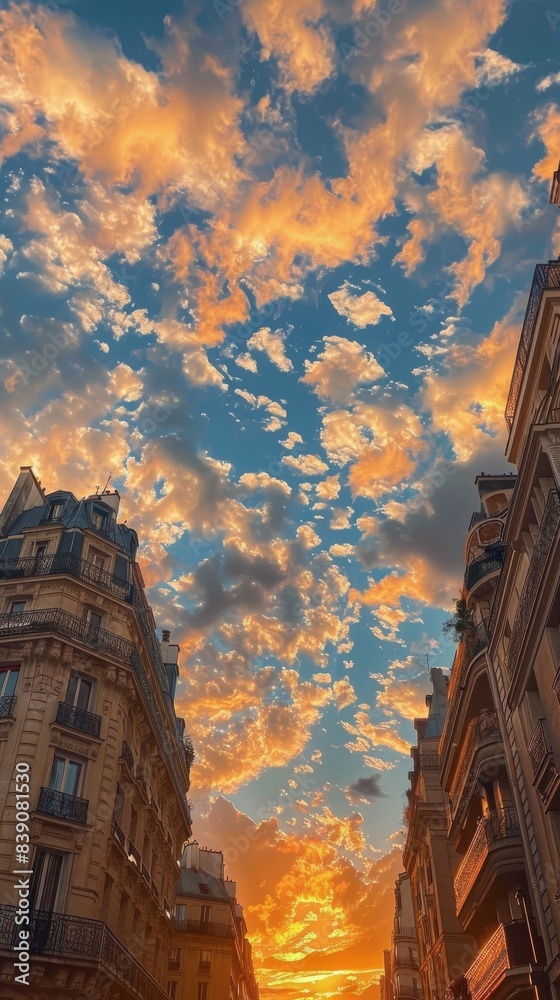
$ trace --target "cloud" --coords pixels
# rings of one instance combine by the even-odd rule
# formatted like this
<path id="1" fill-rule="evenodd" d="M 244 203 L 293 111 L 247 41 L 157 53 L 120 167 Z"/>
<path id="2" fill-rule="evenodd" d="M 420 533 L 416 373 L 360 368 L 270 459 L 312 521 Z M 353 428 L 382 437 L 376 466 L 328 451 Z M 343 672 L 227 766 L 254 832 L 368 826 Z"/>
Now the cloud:
<path id="1" fill-rule="evenodd" d="M 285 456 L 281 459 L 282 464 L 303 476 L 316 476 L 328 471 L 329 466 L 316 455 L 308 454 L 296 456 Z"/>
<path id="2" fill-rule="evenodd" d="M 306 372 L 301 381 L 310 386 L 320 399 L 338 403 L 349 403 L 358 387 L 372 384 L 384 376 L 384 372 L 373 356 L 362 346 L 353 341 L 336 336 L 323 337 L 325 347 L 323 353 L 319 355 L 316 361 L 306 360 L 305 365 Z"/>
<path id="3" fill-rule="evenodd" d="M 281 85 L 289 92 L 294 91 L 310 94 L 333 73 L 335 62 L 335 48 L 326 26 L 321 23 L 326 11 L 321 0 L 289 0 L 281 5 L 269 3 L 265 0 L 245 0 L 240 11 L 248 28 L 257 33 L 262 49 L 262 58 L 267 60 L 273 57 L 278 61 Z"/>
<path id="4" fill-rule="evenodd" d="M 345 793 L 352 804 L 356 804 L 360 802 L 371 802 L 379 798 L 386 797 L 386 795 L 379 786 L 379 775 L 373 775 L 366 777 L 361 777 L 348 786 Z"/>
<path id="5" fill-rule="evenodd" d="M 333 691 L 335 702 L 339 711 L 348 706 L 357 700 L 357 697 L 354 689 L 348 678 L 343 678 L 334 682 L 333 687 Z"/>
<path id="6" fill-rule="evenodd" d="M 282 372 L 288 372 L 293 370 L 293 365 L 290 359 L 285 355 L 285 337 L 282 331 L 277 331 L 273 332 L 268 328 L 264 327 L 254 333 L 251 338 L 247 341 L 247 347 L 251 350 L 257 350 L 265 353 L 273 364 Z"/>
<path id="7" fill-rule="evenodd" d="M 495 86 L 503 83 L 527 68 L 526 66 L 516 63 L 507 57 L 492 49 L 488 48 L 480 55 L 477 70 L 477 85 Z"/>
<path id="8" fill-rule="evenodd" d="M 359 295 L 352 294 L 352 290 L 357 290 L 355 286 L 346 281 L 338 290 L 328 295 L 329 300 L 338 313 L 346 318 L 349 322 L 362 329 L 368 326 L 377 324 L 384 315 L 394 318 L 391 308 L 381 300 L 371 290 Z"/>
<path id="9" fill-rule="evenodd" d="M 430 691 L 429 673 L 425 663 L 412 655 L 403 660 L 395 660 L 390 663 L 387 674 L 383 675 L 379 674 L 371 675 L 381 687 L 381 691 L 376 695 L 376 706 L 389 715 L 396 714 L 411 721 L 415 719 L 426 715 L 426 694 Z"/>

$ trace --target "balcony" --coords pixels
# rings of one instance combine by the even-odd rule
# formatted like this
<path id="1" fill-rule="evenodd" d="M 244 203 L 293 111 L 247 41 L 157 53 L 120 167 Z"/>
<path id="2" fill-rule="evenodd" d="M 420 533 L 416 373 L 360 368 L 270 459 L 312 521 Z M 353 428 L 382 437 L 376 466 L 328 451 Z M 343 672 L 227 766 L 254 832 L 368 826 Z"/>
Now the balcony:
<path id="1" fill-rule="evenodd" d="M 509 845 L 517 845 L 521 843 L 519 825 L 516 812 L 512 806 L 508 808 L 494 811 L 479 821 L 475 834 L 458 870 L 454 880 L 454 887 L 458 915 L 478 878 L 485 862 L 491 853 Z"/>
<path id="2" fill-rule="evenodd" d="M 488 638 L 487 619 L 485 619 L 474 628 L 467 632 L 458 644 L 453 664 L 447 695 L 448 707 L 442 735 L 440 742 L 440 747 L 450 746 L 452 741 L 448 738 L 452 732 L 461 702 L 458 692 L 463 688 L 466 682 L 468 670 L 472 662 L 488 645 Z"/>
<path id="3" fill-rule="evenodd" d="M 69 553 L 58 553 L 54 554 L 0 560 L 0 578 L 16 579 L 48 575 L 70 575 L 93 585 L 117 598 L 130 602 L 133 594 L 133 585 L 114 576 L 110 573 L 89 562 Z"/>
<path id="4" fill-rule="evenodd" d="M 500 925 L 492 936 L 481 949 L 477 957 L 466 973 L 463 982 L 468 988 L 468 995 L 459 983 L 446 989 L 445 1000 L 452 1000 L 469 995 L 472 1000 L 487 1000 L 500 994 L 506 1000 L 515 994 L 520 987 L 525 986 L 530 988 L 532 981 L 528 967 L 533 959 L 529 935 L 524 921 L 514 921 Z M 499 989 L 503 983 L 504 991 Z"/>
<path id="5" fill-rule="evenodd" d="M 6 718 L 12 716 L 17 700 L 17 696 L 14 695 L 10 696 L 4 696 L 0 697 L 0 718 Z"/>
<path id="6" fill-rule="evenodd" d="M 62 959 L 96 966 L 104 971 L 112 982 L 126 988 L 129 994 L 141 1000 L 169 1000 L 168 996 L 156 981 L 103 922 L 57 913 L 33 911 L 30 920 L 30 951 L 32 955 L 53 956 L 59 966 Z M 0 950 L 8 953 L 13 957 L 13 947 L 18 943 L 19 929 L 15 923 L 16 907 L 0 905 Z"/>
<path id="7" fill-rule="evenodd" d="M 134 772 L 134 758 L 130 747 L 127 741 L 123 741 L 121 751 L 121 756 L 124 760 L 132 773 Z"/>
<path id="8" fill-rule="evenodd" d="M 528 745 L 528 753 L 531 761 L 533 773 L 533 784 L 537 789 L 546 811 L 560 808 L 560 775 L 557 768 L 552 751 L 549 746 L 543 724 L 543 720 L 538 720 Z"/>
<path id="9" fill-rule="evenodd" d="M 529 624 L 533 618 L 534 607 L 544 572 L 560 522 L 560 497 L 557 491 L 551 490 L 539 527 L 538 534 L 519 601 L 512 629 L 512 633 L 505 660 L 506 669 L 510 678 L 514 676 Z"/>
<path id="10" fill-rule="evenodd" d="M 86 824 L 89 801 L 48 787 L 42 787 L 36 812 L 82 824 Z"/>
<path id="11" fill-rule="evenodd" d="M 450 790 L 450 798 L 451 812 L 454 814 L 461 804 L 466 808 L 475 780 L 474 758 L 478 750 L 485 746 L 502 742 L 496 711 L 485 711 L 478 717 L 472 720 L 468 727 L 465 740 L 462 746 L 462 751 L 459 765 Z"/>
<path id="12" fill-rule="evenodd" d="M 395 1000 L 400 1000 L 401 997 L 407 1000 L 410 998 L 414 998 L 414 1000 L 422 1000 L 423 994 L 421 984 L 419 983 L 402 984 L 394 987 L 394 992 Z"/>
<path id="13" fill-rule="evenodd" d="M 484 512 L 473 512 L 468 528 L 468 532 L 478 523 L 483 520 L 488 519 L 488 515 Z"/>
<path id="14" fill-rule="evenodd" d="M 123 830 L 116 820 L 113 820 L 112 834 L 114 838 L 118 843 L 124 852 L 126 849 L 126 836 Z"/>
<path id="15" fill-rule="evenodd" d="M 182 932 L 212 936 L 233 938 L 235 934 L 233 925 L 225 923 L 221 923 L 191 919 L 179 920 L 174 918 L 174 926 L 177 931 Z"/>
<path id="16" fill-rule="evenodd" d="M 509 429 L 512 426 L 535 327 L 537 317 L 543 292 L 548 289 L 558 289 L 560 285 L 560 264 L 554 262 L 547 264 L 540 264 L 536 266 L 522 329 L 521 337 L 515 362 L 513 375 L 506 406 L 505 416 Z"/>
<path id="17" fill-rule="evenodd" d="M 99 738 L 101 721 L 101 717 L 63 702 L 59 702 L 59 705 L 55 722 Z"/>
<path id="18" fill-rule="evenodd" d="M 37 633 L 51 631 L 94 648 L 99 652 L 106 653 L 131 664 L 135 650 L 133 643 L 111 632 L 96 626 L 92 626 L 87 620 L 56 608 L 31 610 L 13 614 L 5 613 L 0 614 L 0 638 L 25 636 Z"/>
<path id="19" fill-rule="evenodd" d="M 467 593 L 470 593 L 475 586 L 482 580 L 500 571 L 504 560 L 505 549 L 496 547 L 491 551 L 487 552 L 475 559 L 467 566 L 465 574 L 465 586 Z"/>

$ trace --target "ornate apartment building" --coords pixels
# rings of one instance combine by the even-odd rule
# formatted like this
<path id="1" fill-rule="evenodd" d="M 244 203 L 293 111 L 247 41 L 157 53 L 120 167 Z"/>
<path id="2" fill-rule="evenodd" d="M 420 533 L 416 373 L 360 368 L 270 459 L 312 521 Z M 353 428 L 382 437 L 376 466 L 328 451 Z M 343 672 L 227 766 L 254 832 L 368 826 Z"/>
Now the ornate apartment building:
<path id="1" fill-rule="evenodd" d="M 185 847 L 181 860 L 175 907 L 175 922 L 176 932 L 171 953 L 169 995 L 175 1000 L 258 1000 L 258 988 L 254 976 L 250 943 L 246 939 L 246 927 L 242 908 L 237 899 L 236 883 L 225 877 L 223 856 L 221 852 L 206 850 L 194 842 Z"/>
<path id="2" fill-rule="evenodd" d="M 192 750 L 174 710 L 178 647 L 170 644 L 168 632 L 158 644 L 136 557 L 138 540 L 134 530 L 117 521 L 119 493 L 106 492 L 79 500 L 62 489 L 47 495 L 28 467 L 23 469 L 0 515 L 0 983 L 4 1000 L 32 997 L 36 1000 L 165 1000 L 169 995 L 169 960 L 175 932 L 173 919 L 178 873 L 177 860 L 192 831 L 187 797 Z"/>
<path id="3" fill-rule="evenodd" d="M 411 880 L 424 996 L 434 1000 L 560 1000 L 560 262 L 554 261 L 536 266 L 506 408 L 508 435 L 506 454 L 518 473 L 477 476 L 481 508 L 473 515 L 467 532 L 462 600 L 455 620 L 459 638 L 447 691 L 447 707 L 440 737 L 427 739 L 433 707 L 424 729 L 419 725 L 409 800 L 409 824 L 404 858 Z M 560 175 L 555 175 L 551 200 L 560 205 Z"/>
<path id="4" fill-rule="evenodd" d="M 414 911 L 410 878 L 405 871 L 397 879 L 395 885 L 395 908 L 390 950 L 384 952 L 385 968 L 381 983 L 381 1000 L 424 1000 L 420 976 L 417 932 L 414 917 Z"/>

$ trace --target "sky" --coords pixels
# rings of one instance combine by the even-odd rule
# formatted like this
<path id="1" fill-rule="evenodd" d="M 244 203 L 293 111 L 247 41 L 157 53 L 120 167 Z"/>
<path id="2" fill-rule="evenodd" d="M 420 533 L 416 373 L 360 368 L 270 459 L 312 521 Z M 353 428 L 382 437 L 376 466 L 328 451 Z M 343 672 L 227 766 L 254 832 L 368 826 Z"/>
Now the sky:
<path id="1" fill-rule="evenodd" d="M 480 507 L 473 479 L 480 472 L 513 471 L 505 459 L 504 407 L 534 265 L 559 254 L 560 228 L 547 194 L 560 154 L 560 5 L 547 0 L 207 0 L 203 2 L 52 0 L 0 5 L 1 321 L 0 490 L 6 496 L 22 465 L 32 465 L 48 491 L 68 488 L 81 498 L 109 482 L 123 494 L 121 514 L 141 535 L 141 564 L 156 620 L 181 645 L 179 705 L 198 754 L 193 773 L 194 834 L 201 844 L 224 851 L 228 875 L 239 882 L 263 998 L 373 1000 L 390 933 L 394 879 L 402 867 L 403 817 L 415 718 L 424 715 L 429 666 L 450 667 L 454 651 L 440 627 L 461 587 L 464 537 L 472 511 Z"/>

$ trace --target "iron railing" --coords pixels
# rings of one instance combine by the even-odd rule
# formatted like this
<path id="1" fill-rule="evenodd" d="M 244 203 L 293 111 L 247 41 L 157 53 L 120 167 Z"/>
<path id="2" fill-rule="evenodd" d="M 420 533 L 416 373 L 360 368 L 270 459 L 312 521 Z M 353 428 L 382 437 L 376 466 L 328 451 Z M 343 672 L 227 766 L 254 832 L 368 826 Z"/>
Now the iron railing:
<path id="1" fill-rule="evenodd" d="M 13 695 L 11 696 L 4 696 L 0 697 L 0 718 L 3 718 L 11 716 L 15 707 L 17 700 L 17 696 Z"/>
<path id="2" fill-rule="evenodd" d="M 69 553 L 56 553 L 48 555 L 42 555 L 0 560 L 0 578 L 16 579 L 21 578 L 47 575 L 68 574 L 94 585 L 115 597 L 131 602 L 134 590 L 133 585 L 114 576 L 110 573 L 81 558 Z"/>
<path id="3" fill-rule="evenodd" d="M 127 741 L 122 741 L 121 757 L 123 758 L 132 772 L 134 769 L 134 758 L 130 747 Z"/>
<path id="4" fill-rule="evenodd" d="M 548 289 L 560 288 L 560 263 L 552 262 L 548 264 L 538 264 L 535 269 L 523 325 L 505 412 L 505 418 L 508 426 L 511 430 L 535 327 L 536 320 L 540 305 L 543 292 Z"/>
<path id="5" fill-rule="evenodd" d="M 448 735 L 452 733 L 461 701 L 458 693 L 465 683 L 468 669 L 471 663 L 488 645 L 487 619 L 485 619 L 465 634 L 458 644 L 452 668 L 447 695 L 448 705 L 442 736 L 440 742 L 440 747 L 446 747 L 448 742 Z"/>
<path id="6" fill-rule="evenodd" d="M 93 961 L 113 976 L 116 982 L 123 985 L 139 1000 L 169 1000 L 166 992 L 103 922 L 64 914 L 39 911 L 31 911 L 29 929 L 29 949 L 31 953 L 62 958 L 77 958 Z M 0 905 L 0 949 L 11 951 L 18 942 L 19 929 L 15 924 L 16 907 Z"/>
<path id="7" fill-rule="evenodd" d="M 99 737 L 101 721 L 101 717 L 99 716 L 64 702 L 59 702 L 59 705 L 56 718 L 57 723 L 70 727 L 94 736 Z"/>
<path id="8" fill-rule="evenodd" d="M 461 801 L 466 805 L 469 799 L 474 781 L 473 757 L 476 752 L 480 747 L 493 743 L 501 739 L 496 710 L 488 710 L 472 720 L 469 725 L 463 746 L 461 759 L 449 793 L 451 810 L 454 814 Z M 464 779 L 469 775 L 466 785 Z"/>
<path id="9" fill-rule="evenodd" d="M 0 613 L 0 638 L 22 636 L 44 631 L 53 631 L 68 638 L 85 644 L 101 652 L 111 655 L 132 664 L 133 656 L 136 651 L 133 643 L 70 613 L 57 608 L 51 608 L 13 613 Z"/>
<path id="10" fill-rule="evenodd" d="M 519 600 L 513 625 L 511 637 L 505 659 L 506 670 L 511 680 L 514 675 L 529 623 L 532 618 L 536 599 L 544 571 L 560 521 L 560 496 L 556 490 L 551 490 L 543 514 L 527 574 Z"/>
<path id="11" fill-rule="evenodd" d="M 534 778 L 536 776 L 549 752 L 545 731 L 541 720 L 539 720 L 536 725 L 531 738 L 528 744 L 528 751 L 532 766 Z"/>
<path id="12" fill-rule="evenodd" d="M 177 931 L 182 931 L 186 932 L 211 936 L 229 937 L 234 938 L 235 932 L 233 925 L 226 923 L 222 923 L 192 919 L 179 920 L 174 918 L 174 925 Z"/>
<path id="13" fill-rule="evenodd" d="M 484 512 L 474 512 L 471 517 L 471 519 L 468 528 L 469 532 L 473 527 L 476 524 L 480 521 L 488 518 L 488 515 Z"/>
<path id="14" fill-rule="evenodd" d="M 503 563 L 504 553 L 499 550 L 481 555 L 466 567 L 465 578 L 465 586 L 467 593 L 482 579 L 492 573 L 500 571 Z"/>
<path id="15" fill-rule="evenodd" d="M 58 818 L 70 820 L 74 822 L 85 824 L 87 823 L 88 800 L 47 787 L 42 787 L 40 792 L 37 812 Z"/>
<path id="16" fill-rule="evenodd" d="M 514 807 L 507 808 L 493 811 L 479 821 L 475 834 L 454 879 L 454 885 L 457 908 L 459 912 L 476 880 L 483 864 L 491 850 L 505 840 L 520 836 L 520 830 L 516 812 Z"/>

